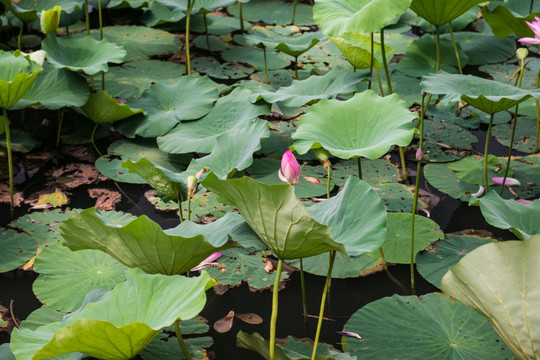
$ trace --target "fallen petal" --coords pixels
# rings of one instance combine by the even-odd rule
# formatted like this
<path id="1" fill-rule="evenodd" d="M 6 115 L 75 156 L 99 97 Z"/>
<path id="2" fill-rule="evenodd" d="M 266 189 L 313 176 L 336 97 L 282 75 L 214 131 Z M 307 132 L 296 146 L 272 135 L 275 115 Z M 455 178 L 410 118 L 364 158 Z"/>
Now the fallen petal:
<path id="1" fill-rule="evenodd" d="M 520 182 L 517 179 L 513 178 L 507 177 L 505 182 L 504 185 L 507 186 L 515 186 L 513 185 L 521 186 Z M 494 177 L 490 179 L 494 184 L 501 185 L 503 185 L 504 177 Z"/>
<path id="2" fill-rule="evenodd" d="M 485 190 L 483 186 L 479 186 L 479 190 L 475 193 L 470 195 L 476 198 L 480 197 L 484 192 L 484 190 Z"/>
<path id="3" fill-rule="evenodd" d="M 252 313 L 244 313 L 240 314 L 235 314 L 236 317 L 241 320 L 249 324 L 253 324 L 255 325 L 260 324 L 264 321 L 263 320 L 259 315 Z"/>
<path id="4" fill-rule="evenodd" d="M 233 321 L 235 314 L 233 310 L 231 310 L 226 316 L 219 320 L 215 322 L 213 326 L 216 331 L 220 333 L 225 333 L 229 331 L 232 327 Z"/>
<path id="5" fill-rule="evenodd" d="M 517 199 L 516 201 L 523 204 L 530 204 L 532 201 L 524 199 Z"/>
<path id="6" fill-rule="evenodd" d="M 345 331 L 337 331 L 337 334 L 340 335 L 344 336 L 358 338 L 356 339 L 362 340 L 361 336 L 358 334 L 353 332 Z"/>
<path id="7" fill-rule="evenodd" d="M 222 253 L 220 252 L 214 252 L 213 254 L 209 256 L 196 266 L 189 270 L 192 271 L 198 271 L 210 265 L 216 260 L 222 256 Z"/>

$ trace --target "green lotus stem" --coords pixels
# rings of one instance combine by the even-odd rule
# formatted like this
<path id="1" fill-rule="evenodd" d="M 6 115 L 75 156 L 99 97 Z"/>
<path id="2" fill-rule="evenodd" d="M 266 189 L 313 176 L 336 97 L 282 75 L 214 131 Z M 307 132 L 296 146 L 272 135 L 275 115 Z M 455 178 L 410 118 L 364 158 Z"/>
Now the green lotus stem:
<path id="1" fill-rule="evenodd" d="M 22 50 L 21 45 L 22 40 L 22 36 L 24 25 L 25 24 L 22 24 L 19 32 L 18 39 L 18 50 L 20 51 Z"/>
<path id="2" fill-rule="evenodd" d="M 463 74 L 460 58 L 454 36 L 452 29 L 451 22 L 448 23 L 449 27 L 449 31 L 455 54 L 459 71 L 460 74 Z"/>
<path id="3" fill-rule="evenodd" d="M 88 37 L 90 34 L 90 24 L 89 15 L 88 4 L 88 0 L 85 0 L 84 4 L 85 8 L 85 16 L 86 26 L 86 30 Z"/>
<path id="4" fill-rule="evenodd" d="M 372 85 L 373 68 L 374 62 L 374 43 L 373 32 L 371 32 L 370 35 L 370 46 L 371 50 L 370 61 L 370 66 L 369 71 L 370 75 L 368 83 L 368 89 L 371 89 Z"/>
<path id="5" fill-rule="evenodd" d="M 377 79 L 380 91 L 380 93 L 381 97 L 385 97 L 381 79 L 377 68 L 375 68 L 375 72 Z"/>
<path id="6" fill-rule="evenodd" d="M 328 164 L 327 175 L 328 173 L 327 180 L 327 199 L 331 198 L 330 197 L 330 190 L 331 174 L 332 170 L 331 168 L 331 164 Z"/>
<path id="7" fill-rule="evenodd" d="M 179 193 L 178 203 L 179 207 L 179 211 L 178 216 L 179 214 L 179 219 L 180 223 L 183 223 L 184 219 L 183 215 L 182 202 L 182 198 L 180 194 Z"/>
<path id="8" fill-rule="evenodd" d="M 282 263 L 283 263 L 282 259 L 278 259 L 277 273 L 275 279 L 273 288 L 272 305 L 272 311 L 270 325 L 270 335 L 269 348 L 270 360 L 274 360 L 275 356 L 275 346 L 276 330 L 276 326 L 278 310 L 278 297 L 280 277 L 282 268 Z"/>
<path id="9" fill-rule="evenodd" d="M 60 143 L 61 137 L 61 132 L 63 120 L 65 112 L 65 108 L 64 106 L 60 112 L 59 110 L 59 119 L 57 135 L 56 147 L 58 147 Z"/>
<path id="10" fill-rule="evenodd" d="M 540 128 L 540 100 L 536 99 L 536 113 L 537 123 L 536 136 L 535 149 L 535 153 L 539 151 Z M 539 70 L 537 75 L 536 84 L 536 88 L 537 90 L 540 86 L 540 70 Z"/>
<path id="11" fill-rule="evenodd" d="M 515 112 L 514 113 L 512 133 L 510 142 L 509 147 L 509 155 L 508 153 L 507 163 L 504 175 L 503 180 L 499 193 L 502 196 L 509 170 L 510 166 L 513 147 L 518 118 L 517 117 L 519 108 L 519 104 L 516 104 Z M 521 65 L 518 83 L 518 87 L 521 89 L 523 76 L 525 65 L 524 59 L 521 59 Z"/>
<path id="12" fill-rule="evenodd" d="M 417 171 L 416 176 L 414 197 L 412 213 L 411 220 L 411 231 L 410 254 L 410 274 L 411 290 L 414 295 L 415 293 L 414 263 L 414 255 L 415 225 L 415 215 L 417 211 L 419 188 L 421 165 L 421 159 L 417 159 Z M 420 115 L 419 149 L 422 149 L 423 144 L 423 140 L 424 122 L 425 113 L 423 110 Z M 426 94 L 422 91 L 421 109 L 424 110 L 424 102 Z"/>
<path id="13" fill-rule="evenodd" d="M 14 207 L 14 194 L 13 171 L 13 163 L 11 147 L 11 141 L 9 125 L 9 121 L 6 109 L 2 107 L 5 125 L 6 143 L 8 158 L 8 169 L 9 177 L 10 199 L 10 209 L 11 215 L 13 215 Z"/>
<path id="14" fill-rule="evenodd" d="M 385 50 L 384 39 L 384 29 L 381 29 L 380 36 L 381 45 L 382 57 L 383 65 L 385 73 L 388 90 L 388 94 L 390 95 L 393 93 L 391 81 L 387 63 Z"/>
<path id="15" fill-rule="evenodd" d="M 179 324 L 179 320 L 176 320 L 174 324 L 175 331 L 178 342 L 186 359 L 187 360 L 192 360 L 184 341 L 181 333 Z"/>
<path id="16" fill-rule="evenodd" d="M 293 12 L 291 24 L 295 25 L 294 24 L 295 20 L 295 16 L 297 4 L 297 0 L 294 0 L 293 3 Z"/>
<path id="17" fill-rule="evenodd" d="M 102 156 L 102 154 L 95 143 L 95 134 L 99 124 L 97 123 L 96 123 L 93 129 L 91 136 L 91 142 L 96 152 L 97 152 L 99 156 Z"/>
<path id="18" fill-rule="evenodd" d="M 317 327 L 316 334 L 314 342 L 311 360 L 315 360 L 317 352 L 317 348 L 320 336 L 324 314 L 325 304 L 331 278 L 332 271 L 336 253 L 333 249 L 329 254 L 329 266 L 324 287 L 322 295 Z"/>
<path id="19" fill-rule="evenodd" d="M 207 13 L 203 14 L 203 21 L 205 29 L 205 35 L 208 51 L 212 52 L 210 44 L 208 31 L 207 18 Z"/>
<path id="20" fill-rule="evenodd" d="M 361 161 L 361 157 L 358 157 L 357 163 L 358 165 L 358 175 L 361 180 L 362 178 L 362 170 Z"/>
<path id="21" fill-rule="evenodd" d="M 244 33 L 245 31 L 243 17 L 242 6 L 242 2 L 238 1 L 238 7 L 240 20 L 240 24 L 241 32 Z"/>
<path id="22" fill-rule="evenodd" d="M 382 247 L 379 248 L 379 253 L 381 257 L 382 265 L 383 263 L 383 268 L 390 280 L 400 287 L 404 293 L 408 292 L 404 285 L 397 279 L 391 274 L 387 265 Z"/>
<path id="23" fill-rule="evenodd" d="M 484 154 L 484 179 L 485 189 L 486 195 L 489 191 L 489 186 L 487 173 L 488 163 L 488 155 L 489 143 L 491 135 L 491 131 L 494 117 L 493 113 L 490 114 L 490 119 L 486 136 Z"/>
<path id="24" fill-rule="evenodd" d="M 298 57 L 295 57 L 295 76 L 296 80 L 300 79 L 298 77 Z"/>
<path id="25" fill-rule="evenodd" d="M 437 60 L 435 73 L 436 72 L 437 74 L 440 69 L 441 60 L 440 41 L 440 33 L 439 28 L 440 27 L 436 26 L 436 48 Z"/>
<path id="26" fill-rule="evenodd" d="M 263 45 L 264 60 L 265 70 L 265 83 L 267 84 L 269 83 L 268 76 L 267 56 L 266 51 L 266 46 Z"/>
<path id="27" fill-rule="evenodd" d="M 187 204 L 187 218 L 190 222 L 191 220 L 191 204 L 192 196 L 188 195 Z"/>
<path id="28" fill-rule="evenodd" d="M 402 146 L 398 146 L 400 158 L 402 168 L 403 180 L 406 181 L 407 179 L 407 171 L 405 158 L 404 154 L 404 150 Z"/>
<path id="29" fill-rule="evenodd" d="M 304 322 L 306 325 L 308 321 L 307 314 L 307 301 L 305 289 L 305 281 L 303 265 L 303 260 L 301 257 L 300 262 L 300 270 L 301 284 L 302 298 L 303 308 Z"/>
<path id="30" fill-rule="evenodd" d="M 529 13 L 532 13 L 533 10 L 534 0 L 531 0 L 530 4 L 530 8 Z"/>
<path id="31" fill-rule="evenodd" d="M 188 0 L 188 8 L 186 16 L 186 28 L 185 32 L 186 50 L 186 73 L 187 75 L 191 75 L 190 59 L 190 47 L 189 43 L 190 27 L 190 17 L 192 9 L 193 9 L 195 0 Z"/>

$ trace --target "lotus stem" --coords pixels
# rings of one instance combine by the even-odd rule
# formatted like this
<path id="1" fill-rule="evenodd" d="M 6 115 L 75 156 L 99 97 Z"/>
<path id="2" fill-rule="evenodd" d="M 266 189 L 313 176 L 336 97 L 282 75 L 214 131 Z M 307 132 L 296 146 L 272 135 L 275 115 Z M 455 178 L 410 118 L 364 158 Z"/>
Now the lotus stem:
<path id="1" fill-rule="evenodd" d="M 85 10 L 85 14 L 86 28 L 86 32 L 89 37 L 90 34 L 90 26 L 89 13 L 88 4 L 88 0 L 85 0 L 84 4 Z"/>
<path id="2" fill-rule="evenodd" d="M 100 156 L 102 156 L 102 154 L 95 143 L 95 134 L 97 129 L 99 125 L 100 124 L 96 123 L 93 129 L 91 136 L 91 142 L 95 150 L 98 154 Z"/>
<path id="3" fill-rule="evenodd" d="M 272 305 L 272 310 L 270 326 L 270 335 L 269 348 L 270 360 L 274 360 L 275 356 L 275 348 L 276 330 L 276 326 L 278 311 L 278 297 L 280 277 L 281 273 L 283 260 L 282 259 L 278 259 L 277 273 L 275 279 L 273 288 Z"/>
<path id="4" fill-rule="evenodd" d="M 183 223 L 184 219 L 183 214 L 182 203 L 182 199 L 181 195 L 179 195 L 178 202 L 179 207 L 179 211 L 178 216 L 179 214 L 179 219 L 180 223 Z"/>
<path id="5" fill-rule="evenodd" d="M 192 196 L 188 194 L 187 205 L 187 218 L 190 222 L 191 220 L 191 204 Z"/>
<path id="6" fill-rule="evenodd" d="M 185 39 L 186 45 L 185 43 L 186 49 L 186 73 L 187 75 L 191 75 L 190 59 L 190 46 L 189 42 L 190 30 L 190 17 L 192 9 L 193 9 L 195 0 L 188 0 L 188 8 L 186 16 L 186 22 Z"/>
<path id="7" fill-rule="evenodd" d="M 406 181 L 407 179 L 407 170 L 404 152 L 404 150 L 402 146 L 398 146 L 402 170 L 403 181 Z"/>
<path id="8" fill-rule="evenodd" d="M 58 148 L 60 143 L 61 137 L 61 132 L 63 120 L 65 112 L 65 107 L 63 107 L 62 110 L 59 111 L 59 119 L 57 135 L 56 147 Z"/>
<path id="9" fill-rule="evenodd" d="M 381 79 L 377 68 L 375 68 L 375 72 L 377 79 L 380 91 L 380 93 L 381 97 L 385 97 Z"/>
<path id="10" fill-rule="evenodd" d="M 536 111 L 537 125 L 536 132 L 535 153 L 539 151 L 540 128 L 540 100 L 536 99 Z M 540 70 L 539 70 L 537 75 L 536 84 L 536 88 L 537 90 L 540 86 Z"/>
<path id="11" fill-rule="evenodd" d="M 534 0 L 531 0 L 530 3 L 530 8 L 529 13 L 532 13 L 533 10 Z"/>
<path id="12" fill-rule="evenodd" d="M 205 29 L 205 35 L 207 47 L 209 52 L 213 52 L 212 51 L 210 44 L 208 30 L 207 19 L 207 15 L 205 12 L 203 15 L 203 21 Z"/>
<path id="13" fill-rule="evenodd" d="M 240 20 L 240 24 L 241 32 L 244 33 L 245 31 L 243 17 L 242 6 L 242 2 L 238 1 L 238 7 Z"/>
<path id="14" fill-rule="evenodd" d="M 18 42 L 18 50 L 20 51 L 22 50 L 21 46 L 23 30 L 24 26 L 24 24 L 22 24 L 20 30 L 19 29 Z"/>
<path id="15" fill-rule="evenodd" d="M 332 173 L 331 164 L 328 164 L 327 175 L 328 173 L 327 180 L 327 199 L 331 198 L 330 197 L 330 192 L 331 174 Z"/>
<path id="16" fill-rule="evenodd" d="M 374 64 L 374 43 L 373 32 L 371 32 L 370 35 L 370 48 L 371 52 L 370 57 L 370 67 L 369 69 L 370 75 L 368 83 L 368 89 L 371 89 L 372 87 L 373 66 Z"/>
<path id="17" fill-rule="evenodd" d="M 9 121 L 6 109 L 2 107 L 5 126 L 6 143 L 8 158 L 8 169 L 9 177 L 10 199 L 10 209 L 11 215 L 13 215 L 14 209 L 14 194 L 13 171 L 13 163 L 11 147 L 11 141 L 9 125 Z"/>
<path id="18" fill-rule="evenodd" d="M 174 321 L 174 326 L 176 334 L 177 339 L 186 360 L 192 360 L 191 356 L 189 353 L 184 341 L 181 333 L 179 324 L 179 320 Z"/>
<path id="19" fill-rule="evenodd" d="M 265 72 L 265 83 L 267 84 L 269 83 L 268 76 L 267 56 L 266 51 L 266 46 L 263 45 L 264 60 Z"/>
<path id="20" fill-rule="evenodd" d="M 295 16 L 297 4 L 297 0 L 294 0 L 293 3 L 293 12 L 291 24 L 294 25 L 295 20 Z"/>
<path id="21" fill-rule="evenodd" d="M 362 170 L 361 161 L 361 157 L 358 157 L 357 163 L 358 165 L 358 175 L 361 180 L 362 178 Z"/>
<path id="22" fill-rule="evenodd" d="M 301 257 L 300 262 L 300 273 L 301 283 L 302 299 L 303 307 L 304 323 L 307 325 L 308 320 L 307 315 L 307 301 L 305 289 L 305 282 L 303 264 L 303 260 Z"/>
<path id="23" fill-rule="evenodd" d="M 414 248 L 415 232 L 415 215 L 417 211 L 419 188 L 421 165 L 422 159 L 417 159 L 417 171 L 416 176 L 414 197 L 412 214 L 411 219 L 411 232 L 410 255 L 410 274 L 411 290 L 414 295 L 415 293 L 414 260 Z M 423 110 L 424 108 L 424 102 L 426 94 L 422 92 L 421 108 L 422 110 L 420 117 L 419 149 L 422 149 L 423 143 L 424 120 L 425 114 Z"/>
<path id="24" fill-rule="evenodd" d="M 459 71 L 460 74 L 463 74 L 460 58 L 454 36 L 452 29 L 451 22 L 448 23 L 449 27 L 449 31 L 455 54 Z"/>
<path id="25" fill-rule="evenodd" d="M 440 40 L 440 35 L 439 26 L 436 26 L 436 52 L 437 56 L 436 69 L 435 71 L 437 74 L 440 69 L 441 59 Z"/>
<path id="26" fill-rule="evenodd" d="M 488 163 L 488 157 L 489 143 L 491 135 L 491 131 L 494 117 L 494 113 L 490 113 L 490 119 L 486 136 L 484 154 L 484 179 L 485 189 L 486 195 L 489 191 L 489 186 L 487 173 Z"/>
<path id="27" fill-rule="evenodd" d="M 98 12 L 99 22 L 100 36 L 100 40 L 103 40 L 103 28 L 102 15 L 102 11 L 101 0 L 98 0 Z M 105 72 L 103 71 L 101 72 L 102 84 L 102 90 L 105 90 Z"/>
<path id="28" fill-rule="evenodd" d="M 387 265 L 382 247 L 379 248 L 379 253 L 381 257 L 382 265 L 383 263 L 383 268 L 385 271 L 390 280 L 400 287 L 404 293 L 408 292 L 404 285 L 397 279 L 391 274 Z"/>
<path id="29" fill-rule="evenodd" d="M 329 285 L 330 283 L 333 266 L 335 258 L 336 253 L 335 249 L 329 252 L 329 266 L 325 283 L 321 299 L 320 311 L 319 314 L 317 327 L 316 334 L 314 342 L 312 355 L 310 360 L 315 360 L 317 352 L 317 348 L 320 336 L 324 314 L 325 305 L 327 293 L 329 289 Z"/>
<path id="30" fill-rule="evenodd" d="M 389 72 L 388 68 L 388 64 L 386 58 L 385 48 L 384 41 L 384 29 L 381 29 L 380 35 L 381 47 L 383 65 L 385 73 L 388 91 L 389 96 L 393 93 L 391 81 Z"/>
<path id="31" fill-rule="evenodd" d="M 296 55 L 295 60 L 295 76 L 296 80 L 299 80 L 298 75 L 298 58 Z"/>

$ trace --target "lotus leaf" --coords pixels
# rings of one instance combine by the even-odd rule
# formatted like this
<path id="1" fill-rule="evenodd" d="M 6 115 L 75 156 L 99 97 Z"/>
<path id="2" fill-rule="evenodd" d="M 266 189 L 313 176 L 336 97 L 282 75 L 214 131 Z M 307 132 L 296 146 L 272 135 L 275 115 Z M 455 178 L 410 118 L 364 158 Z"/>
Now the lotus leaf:
<path id="1" fill-rule="evenodd" d="M 109 71 L 108 63 L 122 63 L 126 55 L 126 51 L 121 47 L 106 40 L 99 41 L 87 36 L 69 36 L 61 37 L 51 34 L 42 41 L 42 49 L 48 53 L 47 60 L 54 66 L 60 68 L 66 68 L 72 71 L 82 71 L 88 75 L 94 75 L 101 71 Z"/>
<path id="2" fill-rule="evenodd" d="M 264 69 L 264 55 L 262 50 L 255 48 L 249 48 L 237 46 L 221 52 L 224 60 L 231 61 L 245 62 L 251 65 L 256 69 Z M 278 52 L 266 48 L 267 64 L 268 70 L 281 69 L 287 67 L 290 63 L 289 61 L 281 57 Z"/>
<path id="3" fill-rule="evenodd" d="M 522 37 L 533 37 L 534 35 L 532 30 L 527 25 L 525 21 L 535 21 L 535 16 L 540 15 L 540 7 L 538 3 L 533 4 L 533 11 L 530 13 L 530 2 L 507 0 L 503 4 L 495 3 L 488 7 L 484 7 L 482 11 L 482 16 L 489 25 L 494 34 L 500 39 L 502 39 L 510 35 L 514 34 L 521 38 Z"/>
<path id="4" fill-rule="evenodd" d="M 259 237 L 279 258 L 283 260 L 307 257 L 332 250 L 337 250 L 345 253 L 345 246 L 332 240 L 330 228 L 315 221 L 309 212 L 299 200 L 295 197 L 292 185 L 269 185 L 258 182 L 247 177 L 229 180 L 219 180 L 215 174 L 209 173 L 201 184 L 214 192 L 222 202 L 232 205 L 237 208 L 246 221 Z"/>
<path id="5" fill-rule="evenodd" d="M 297 131 L 291 136 L 294 140 L 294 147 L 299 154 L 304 154 L 312 148 L 322 147 L 335 156 L 344 159 L 361 156 L 371 159 L 379 158 L 387 152 L 392 145 L 406 146 L 411 142 L 414 132 L 412 121 L 416 116 L 409 111 L 406 103 L 396 94 L 381 98 L 372 89 L 357 94 L 347 101 L 331 100 L 323 100 L 312 106 L 309 112 L 301 117 Z"/>
<path id="6" fill-rule="evenodd" d="M 498 228 L 504 229 L 508 229 L 514 233 L 519 239 L 525 239 L 533 235 L 540 234 L 540 207 L 540 200 L 536 200 L 529 204 L 523 204 L 511 199 L 506 200 L 501 198 L 495 191 L 491 191 L 480 199 L 480 208 L 484 217 L 489 224 Z"/>
<path id="7" fill-rule="evenodd" d="M 362 34 L 351 34 L 347 33 L 342 35 L 341 37 L 331 37 L 332 41 L 339 49 L 352 66 L 357 69 L 365 69 L 371 67 L 371 44 L 370 37 Z M 373 66 L 379 69 L 383 67 L 382 54 L 382 47 L 379 42 L 373 41 Z M 387 62 L 391 60 L 394 54 L 393 49 L 385 45 L 385 53 Z"/>
<path id="8" fill-rule="evenodd" d="M 68 220 L 62 222 L 61 231 L 64 243 L 72 250 L 93 249 L 98 249 L 107 253 L 129 267 L 138 267 L 149 273 L 155 273 L 172 275 L 184 273 L 200 263 L 204 259 L 214 252 L 234 246 L 233 242 L 228 240 L 227 236 L 212 236 L 201 231 L 197 232 L 172 230 L 163 231 L 159 225 L 143 215 L 125 224 L 117 224 L 111 223 L 93 207 L 79 212 L 73 212 Z M 212 224 L 216 226 L 228 223 L 231 219 L 225 217 Z"/>
<path id="9" fill-rule="evenodd" d="M 468 58 L 468 65 L 481 65 L 486 64 L 499 63 L 513 56 L 516 49 L 515 40 L 509 37 L 501 40 L 496 38 L 493 34 L 472 32 L 456 32 L 454 35 L 455 40 L 460 46 Z M 450 35 L 444 34 L 440 38 L 450 40 Z"/>
<path id="10" fill-rule="evenodd" d="M 0 273 L 6 272 L 15 269 L 24 264 L 34 256 L 36 252 L 36 242 L 32 237 L 25 233 L 19 233 L 11 229 L 7 229 L 0 227 Z"/>
<path id="11" fill-rule="evenodd" d="M 468 254 L 448 271 L 441 282 L 441 289 L 451 296 L 456 298 L 474 310 L 484 315 L 518 359 L 534 359 L 540 356 L 537 346 L 540 334 L 540 320 L 535 306 L 540 300 L 540 292 L 536 291 L 540 272 L 538 265 L 540 250 L 540 236 L 536 235 L 522 241 L 507 241 L 499 243 L 491 243 L 479 247 Z"/>
<path id="12" fill-rule="evenodd" d="M 87 103 L 80 107 L 92 121 L 97 124 L 109 123 L 124 119 L 143 112 L 143 109 L 136 109 L 132 108 L 128 105 L 119 103 L 110 95 L 104 90 L 100 90 L 90 94 Z"/>
<path id="13" fill-rule="evenodd" d="M 70 214 L 70 210 L 62 211 L 58 209 L 51 211 L 36 212 L 22 216 L 11 222 L 8 226 L 25 232 L 34 238 L 37 244 L 40 249 L 48 245 L 61 241 L 61 238 L 59 230 L 60 223 L 64 220 L 68 218 Z"/>
<path id="14" fill-rule="evenodd" d="M 170 23 L 174 23 L 178 22 L 184 18 L 187 12 L 184 11 L 176 10 L 169 7 L 163 4 L 158 0 L 150 3 L 149 6 L 144 9 L 144 13 L 138 20 L 150 27 L 163 24 L 168 22 Z"/>
<path id="15" fill-rule="evenodd" d="M 285 25 L 290 24 L 291 20 L 293 4 L 289 2 L 285 2 L 278 0 L 250 0 L 249 2 L 243 5 L 243 19 L 252 22 L 257 22 L 262 21 L 268 24 Z M 312 11 L 311 6 L 301 3 L 296 5 L 295 24 L 298 25 L 313 25 Z M 239 17 L 238 6 L 232 6 L 227 9 L 228 13 L 235 17 Z"/>
<path id="16" fill-rule="evenodd" d="M 206 273 L 196 278 L 188 278 L 181 276 L 149 275 L 138 269 L 130 269 L 127 273 L 127 281 L 118 285 L 101 301 L 89 304 L 81 311 L 71 316 L 62 322 L 54 322 L 36 329 L 18 329 L 13 332 L 11 346 L 16 357 L 22 359 L 45 359 L 70 352 L 78 351 L 94 357 L 106 360 L 133 358 L 144 349 L 162 328 L 172 325 L 178 319 L 190 319 L 197 315 L 204 307 L 206 300 L 205 290 L 215 285 L 215 281 Z"/>
<path id="17" fill-rule="evenodd" d="M 405 13 L 411 3 L 411 0 L 318 0 L 313 9 L 313 14 L 315 22 L 323 31 L 327 36 L 341 36 L 346 33 L 354 34 L 376 32 L 388 25 L 397 17 Z"/>
<path id="18" fill-rule="evenodd" d="M 411 7 L 412 10 L 435 26 L 441 26 L 447 24 L 466 12 L 475 5 L 484 2 L 481 0 L 412 0 Z"/>
<path id="19" fill-rule="evenodd" d="M 27 57 L 21 55 L 20 51 L 16 51 L 13 54 L 0 50 L 0 108 L 6 109 L 17 103 L 31 87 L 37 76 L 42 70 L 41 66 Z"/>

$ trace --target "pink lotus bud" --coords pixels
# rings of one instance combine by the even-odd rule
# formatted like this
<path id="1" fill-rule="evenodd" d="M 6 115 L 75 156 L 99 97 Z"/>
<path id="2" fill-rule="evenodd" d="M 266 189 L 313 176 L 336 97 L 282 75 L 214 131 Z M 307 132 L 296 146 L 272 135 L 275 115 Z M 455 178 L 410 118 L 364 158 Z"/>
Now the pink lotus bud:
<path id="1" fill-rule="evenodd" d="M 416 152 L 416 153 L 415 157 L 417 161 L 421 161 L 423 157 L 423 152 L 421 148 L 419 147 Z"/>
<path id="2" fill-rule="evenodd" d="M 507 177 L 505 182 L 504 185 L 505 186 L 515 186 L 513 185 L 521 186 L 520 182 L 517 179 L 513 178 Z M 504 177 L 494 177 L 490 179 L 494 184 L 501 185 L 503 185 Z"/>
<path id="3" fill-rule="evenodd" d="M 222 256 L 222 253 L 220 252 L 214 252 L 213 254 L 209 256 L 200 263 L 195 267 L 189 270 L 192 271 L 198 271 L 204 269 L 204 268 L 213 264 L 215 264 L 213 262 Z"/>
<path id="4" fill-rule="evenodd" d="M 278 172 L 278 175 L 281 180 L 289 184 L 298 184 L 301 168 L 292 152 L 290 150 L 286 150 L 282 157 L 281 164 L 281 168 Z"/>
<path id="5" fill-rule="evenodd" d="M 523 204 L 530 204 L 532 201 L 524 199 L 517 199 L 516 201 Z"/>

